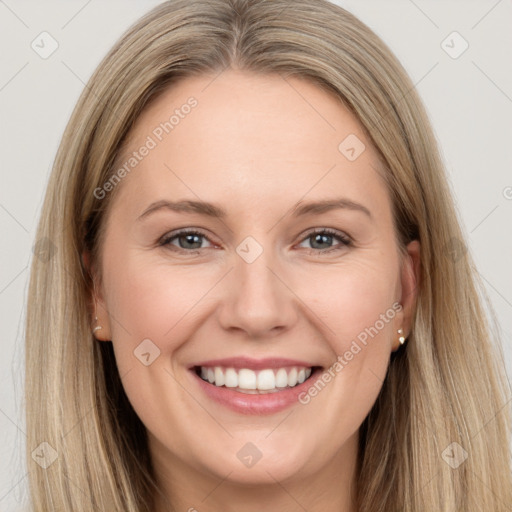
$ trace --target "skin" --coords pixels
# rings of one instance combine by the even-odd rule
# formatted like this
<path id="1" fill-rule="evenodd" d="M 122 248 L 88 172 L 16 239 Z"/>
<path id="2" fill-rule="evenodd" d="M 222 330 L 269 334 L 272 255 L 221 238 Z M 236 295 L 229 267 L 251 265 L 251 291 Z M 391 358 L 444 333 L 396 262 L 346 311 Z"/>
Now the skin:
<path id="1" fill-rule="evenodd" d="M 356 119 L 334 95 L 305 80 L 227 70 L 219 75 L 188 78 L 174 85 L 144 111 L 131 133 L 126 154 L 139 148 L 156 127 L 193 95 L 199 103 L 119 184 L 108 216 L 102 254 L 103 277 L 94 300 L 100 330 L 96 334 L 98 341 L 112 341 L 123 386 L 137 414 L 148 429 L 150 449 L 159 482 L 173 507 L 158 499 L 157 512 L 166 510 L 231 511 L 356 511 L 352 502 L 359 427 L 379 395 L 392 352 L 399 347 L 397 329 L 410 333 L 419 263 L 419 243 L 411 242 L 404 257 L 399 251 L 395 237 L 389 193 L 378 171 L 378 157 Z M 297 358 L 328 369 L 359 335 L 399 302 L 401 309 L 307 405 L 296 404 L 274 415 L 241 415 L 207 398 L 186 368 L 202 360 L 234 356 Z M 163 209 L 137 220 L 152 202 L 162 199 L 207 200 L 223 207 L 228 213 L 222 220 L 195 213 L 181 213 Z M 295 203 L 346 197 L 369 208 L 371 217 L 358 210 L 340 209 L 294 218 L 291 213 Z M 349 161 L 337 148 L 349 134 L 355 134 L 367 147 L 355 161 Z M 263 253 L 249 265 L 235 249 L 249 235 L 263 247 Z M 147 337 L 160 349 L 160 355 L 147 367 L 132 352 Z M 169 246 L 158 246 L 160 238 L 180 228 L 197 228 L 206 234 L 196 240 L 176 237 Z M 250 469 L 240 462 L 236 453 L 249 441 L 263 454 Z M 330 227 L 353 240 L 348 246 L 335 237 L 315 242 L 310 230 Z"/>

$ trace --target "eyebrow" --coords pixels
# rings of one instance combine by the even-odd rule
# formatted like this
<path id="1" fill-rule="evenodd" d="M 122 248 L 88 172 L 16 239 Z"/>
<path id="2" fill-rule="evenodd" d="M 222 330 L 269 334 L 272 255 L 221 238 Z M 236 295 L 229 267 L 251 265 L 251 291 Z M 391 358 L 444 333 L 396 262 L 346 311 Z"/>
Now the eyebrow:
<path id="1" fill-rule="evenodd" d="M 196 213 L 216 218 L 224 218 L 227 214 L 222 208 L 211 203 L 203 201 L 188 200 L 176 201 L 160 200 L 151 204 L 138 218 L 139 221 L 155 212 L 163 209 L 177 212 L 192 213 Z"/>
<path id="2" fill-rule="evenodd" d="M 346 198 L 337 198 L 333 199 L 329 199 L 308 203 L 298 202 L 293 210 L 293 216 L 296 217 L 308 214 L 320 214 L 335 209 L 345 209 L 359 211 L 365 214 L 371 219 L 372 215 L 370 211 L 366 206 Z"/>
<path id="3" fill-rule="evenodd" d="M 226 211 L 221 207 L 212 203 L 204 201 L 186 200 L 176 201 L 160 200 L 153 203 L 139 216 L 137 220 L 141 220 L 147 217 L 154 212 L 162 210 L 168 210 L 183 213 L 195 213 L 215 218 L 223 219 L 227 217 Z M 318 215 L 336 209 L 345 209 L 359 211 L 372 218 L 372 215 L 369 209 L 363 205 L 347 198 L 335 198 L 306 203 L 302 201 L 297 202 L 292 210 L 292 216 L 297 217 L 309 214 Z"/>

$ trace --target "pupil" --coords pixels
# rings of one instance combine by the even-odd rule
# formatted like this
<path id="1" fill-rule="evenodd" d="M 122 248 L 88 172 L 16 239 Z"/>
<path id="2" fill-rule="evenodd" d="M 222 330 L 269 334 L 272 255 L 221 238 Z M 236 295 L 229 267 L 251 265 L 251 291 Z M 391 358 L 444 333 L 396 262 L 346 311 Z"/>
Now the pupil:
<path id="1" fill-rule="evenodd" d="M 197 240 L 199 237 L 199 235 L 191 234 L 187 235 L 185 235 L 181 238 L 185 238 L 186 242 L 186 244 L 190 243 L 193 244 L 195 239 Z M 199 243 L 199 247 L 200 246 L 200 242 L 195 241 L 197 242 L 195 243 Z M 195 247 L 193 248 L 198 248 L 196 247 Z"/>
<path id="2" fill-rule="evenodd" d="M 332 235 L 320 234 L 316 234 L 318 235 L 314 235 L 315 243 L 318 241 L 320 243 L 328 243 L 332 237 Z"/>

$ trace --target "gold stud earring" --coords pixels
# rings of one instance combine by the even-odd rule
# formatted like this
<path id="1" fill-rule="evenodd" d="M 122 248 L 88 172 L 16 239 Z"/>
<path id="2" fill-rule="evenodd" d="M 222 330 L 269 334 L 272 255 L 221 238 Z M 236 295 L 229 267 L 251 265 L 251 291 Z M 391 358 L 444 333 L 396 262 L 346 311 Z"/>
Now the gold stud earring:
<path id="1" fill-rule="evenodd" d="M 95 327 L 94 328 L 92 332 L 93 334 L 97 331 L 102 329 L 102 326 L 98 325 Z M 98 319 L 99 318 L 95 317 L 95 321 L 97 324 Z"/>
<path id="2" fill-rule="evenodd" d="M 403 330 L 401 327 L 399 330 L 398 328 L 399 340 L 400 344 L 403 345 L 405 341 L 405 337 L 403 335 Z"/>

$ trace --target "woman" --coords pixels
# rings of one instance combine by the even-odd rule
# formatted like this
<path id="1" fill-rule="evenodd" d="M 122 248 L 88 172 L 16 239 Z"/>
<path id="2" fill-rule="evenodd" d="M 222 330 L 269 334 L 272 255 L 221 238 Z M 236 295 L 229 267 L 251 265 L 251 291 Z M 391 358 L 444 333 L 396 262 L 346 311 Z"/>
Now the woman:
<path id="1" fill-rule="evenodd" d="M 33 261 L 27 316 L 27 418 L 31 496 L 34 510 L 212 511 L 217 510 L 324 510 L 346 512 L 511 510 L 509 393 L 499 351 L 483 311 L 469 254 L 463 249 L 462 234 L 428 118 L 408 76 L 383 42 L 354 16 L 327 1 L 170 0 L 148 13 L 121 38 L 97 69 L 83 93 L 64 134 L 47 191 L 37 237 L 55 244 L 53 258 Z"/>

